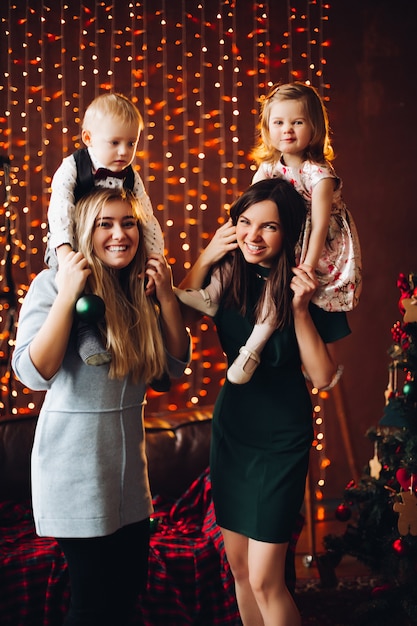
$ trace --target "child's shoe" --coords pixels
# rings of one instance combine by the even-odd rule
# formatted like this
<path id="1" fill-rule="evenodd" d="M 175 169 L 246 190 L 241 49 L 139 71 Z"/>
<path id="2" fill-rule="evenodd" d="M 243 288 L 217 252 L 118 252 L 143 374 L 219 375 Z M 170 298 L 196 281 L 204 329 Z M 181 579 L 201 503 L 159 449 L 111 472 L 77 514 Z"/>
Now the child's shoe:
<path id="1" fill-rule="evenodd" d="M 77 329 L 77 346 L 79 355 L 86 364 L 94 366 L 98 366 L 109 363 L 111 360 L 111 354 L 104 348 L 97 328 L 94 326 L 85 322 L 79 321 Z"/>
<path id="2" fill-rule="evenodd" d="M 217 312 L 218 308 L 218 304 L 212 302 L 209 295 L 206 290 L 202 289 L 198 290 L 194 289 L 186 289 L 184 290 L 174 287 L 174 293 L 180 302 L 208 316 L 213 317 Z"/>
<path id="3" fill-rule="evenodd" d="M 238 356 L 229 368 L 227 372 L 227 378 L 231 383 L 239 385 L 247 383 L 251 378 L 253 374 L 260 362 L 260 356 L 255 352 L 250 350 L 244 346 L 240 348 Z"/>

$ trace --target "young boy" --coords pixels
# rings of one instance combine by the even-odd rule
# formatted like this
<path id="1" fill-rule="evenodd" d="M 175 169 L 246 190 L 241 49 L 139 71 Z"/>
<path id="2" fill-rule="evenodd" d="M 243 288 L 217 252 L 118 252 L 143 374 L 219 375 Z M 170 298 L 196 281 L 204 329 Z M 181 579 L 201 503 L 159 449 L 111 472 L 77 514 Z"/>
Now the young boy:
<path id="1" fill-rule="evenodd" d="M 142 116 L 134 104 L 122 94 L 106 93 L 94 99 L 86 109 L 82 125 L 82 140 L 86 147 L 63 159 L 52 180 L 52 190 L 48 212 L 49 232 L 45 261 L 50 266 L 59 265 L 74 246 L 74 208 L 77 201 L 95 187 L 124 188 L 132 190 L 142 207 L 146 218 L 144 229 L 145 246 L 148 253 L 154 252 L 164 255 L 164 244 L 161 228 L 153 212 L 152 206 L 140 176 L 132 167 L 140 134 L 144 127 Z M 97 328 L 93 325 L 80 322 L 78 328 L 78 348 L 80 356 L 88 365 L 99 365 L 109 362 L 111 357 L 103 345 Z"/>

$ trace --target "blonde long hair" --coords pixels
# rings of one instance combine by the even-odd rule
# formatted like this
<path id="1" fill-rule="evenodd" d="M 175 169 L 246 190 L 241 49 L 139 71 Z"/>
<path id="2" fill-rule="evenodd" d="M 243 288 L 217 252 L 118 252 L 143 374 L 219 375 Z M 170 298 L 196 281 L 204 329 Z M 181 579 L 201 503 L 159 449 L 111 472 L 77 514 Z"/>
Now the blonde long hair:
<path id="1" fill-rule="evenodd" d="M 163 375 L 166 364 L 166 360 L 163 341 L 159 323 L 159 310 L 153 299 L 145 295 L 145 271 L 146 255 L 142 225 L 143 218 L 139 203 L 130 191 L 110 189 L 100 189 L 92 192 L 80 199 L 75 207 L 76 241 L 77 248 L 86 258 L 92 272 L 88 279 L 87 291 L 98 295 L 104 300 L 106 307 L 104 323 L 100 324 L 100 329 L 107 347 L 112 356 L 109 374 L 110 378 L 122 378 L 130 374 L 135 383 L 142 380 L 146 383 Z M 138 220 L 139 242 L 137 253 L 129 266 L 121 270 L 116 270 L 107 266 L 94 254 L 92 239 L 96 220 L 105 205 L 117 200 L 122 200 L 131 208 L 133 216 Z"/>
<path id="2" fill-rule="evenodd" d="M 304 159 L 320 164 L 329 164 L 334 158 L 334 153 L 330 139 L 330 129 L 327 111 L 319 94 L 315 88 L 300 82 L 273 85 L 269 92 L 261 101 L 258 141 L 251 154 L 258 166 L 263 162 L 276 163 L 281 157 L 281 153 L 271 144 L 269 129 L 269 122 L 272 105 L 276 102 L 287 100 L 298 100 L 303 103 L 306 117 L 311 125 L 313 133 L 310 143 L 305 152 Z"/>

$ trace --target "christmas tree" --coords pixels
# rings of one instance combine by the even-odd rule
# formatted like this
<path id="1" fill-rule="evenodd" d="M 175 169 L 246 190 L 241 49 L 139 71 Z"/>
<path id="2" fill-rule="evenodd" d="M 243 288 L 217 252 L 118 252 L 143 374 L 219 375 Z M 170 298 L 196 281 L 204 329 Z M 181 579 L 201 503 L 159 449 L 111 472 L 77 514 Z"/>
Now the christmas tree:
<path id="1" fill-rule="evenodd" d="M 358 483 L 352 481 L 345 487 L 344 500 L 336 509 L 336 517 L 342 521 L 349 521 L 343 536 L 329 535 L 323 539 L 327 557 L 336 565 L 345 554 L 352 555 L 367 566 L 377 582 L 373 589 L 369 601 L 356 607 L 352 623 L 358 626 L 390 626 L 397 624 L 408 626 L 417 624 L 417 274 L 400 274 L 397 283 L 400 290 L 399 308 L 403 319 L 395 323 L 391 330 L 393 342 L 388 352 L 390 358 L 388 385 L 385 394 L 386 403 L 382 417 L 376 427 L 372 427 L 366 434 L 372 443 L 374 454 Z"/>

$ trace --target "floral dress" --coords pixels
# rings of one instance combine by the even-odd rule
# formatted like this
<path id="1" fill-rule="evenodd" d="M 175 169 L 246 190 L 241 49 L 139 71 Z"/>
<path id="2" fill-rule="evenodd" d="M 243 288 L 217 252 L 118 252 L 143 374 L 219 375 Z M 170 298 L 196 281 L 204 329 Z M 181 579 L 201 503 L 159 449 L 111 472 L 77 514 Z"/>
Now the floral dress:
<path id="1" fill-rule="evenodd" d="M 326 243 L 316 269 L 319 287 L 312 301 L 321 308 L 329 312 L 344 311 L 350 311 L 357 305 L 362 288 L 362 267 L 360 245 L 356 227 L 352 216 L 343 200 L 341 192 L 342 182 L 330 165 L 320 165 L 307 160 L 298 168 L 287 167 L 281 160 L 273 164 L 263 163 L 255 175 L 254 181 L 263 178 L 283 177 L 288 180 L 306 201 L 308 210 L 299 253 L 301 264 L 305 258 L 311 233 L 311 201 L 313 189 L 318 182 L 325 178 L 333 178 L 335 182 L 332 206 Z"/>

